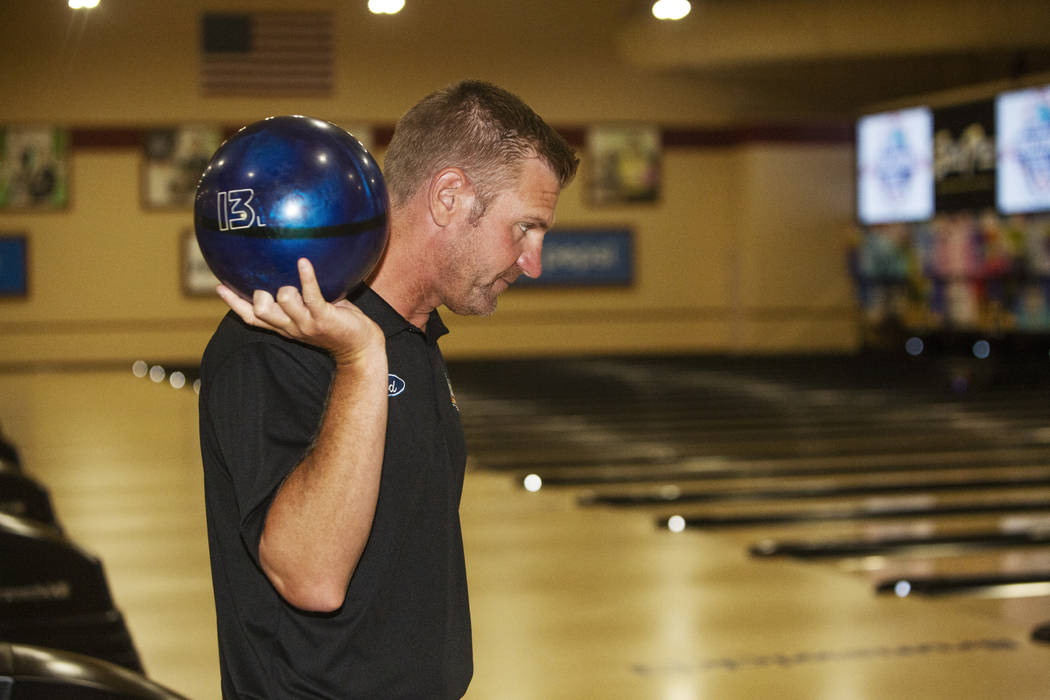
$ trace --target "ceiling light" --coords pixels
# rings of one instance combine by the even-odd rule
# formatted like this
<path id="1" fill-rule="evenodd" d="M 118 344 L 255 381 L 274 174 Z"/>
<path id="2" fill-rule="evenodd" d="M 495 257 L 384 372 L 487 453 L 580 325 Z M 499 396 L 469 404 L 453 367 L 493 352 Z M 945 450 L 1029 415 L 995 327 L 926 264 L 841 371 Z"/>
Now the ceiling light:
<path id="1" fill-rule="evenodd" d="M 374 14 L 388 14 L 392 15 L 401 11 L 405 4 L 404 0 L 368 0 L 368 9 Z"/>
<path id="2" fill-rule="evenodd" d="M 100 0 L 68 0 L 68 6 L 73 9 L 93 9 L 99 5 Z"/>
<path id="3" fill-rule="evenodd" d="M 652 4 L 652 13 L 655 18 L 662 20 L 680 20 L 689 14 L 691 9 L 691 3 L 687 0 L 658 0 Z"/>

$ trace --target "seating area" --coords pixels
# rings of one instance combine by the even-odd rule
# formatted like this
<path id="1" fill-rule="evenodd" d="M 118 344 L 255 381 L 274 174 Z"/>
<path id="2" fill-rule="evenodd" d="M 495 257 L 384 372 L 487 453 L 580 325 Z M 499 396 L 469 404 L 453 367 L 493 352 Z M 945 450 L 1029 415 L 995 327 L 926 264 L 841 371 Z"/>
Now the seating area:
<path id="1" fill-rule="evenodd" d="M 0 569 L 0 698 L 69 698 L 145 698 L 153 700 L 176 700 L 180 696 L 149 680 L 122 613 L 113 600 L 103 563 L 98 557 L 83 549 L 63 530 L 52 505 L 48 489 L 23 469 L 17 446 L 6 440 L 0 450 L 0 559 L 4 564 Z"/>

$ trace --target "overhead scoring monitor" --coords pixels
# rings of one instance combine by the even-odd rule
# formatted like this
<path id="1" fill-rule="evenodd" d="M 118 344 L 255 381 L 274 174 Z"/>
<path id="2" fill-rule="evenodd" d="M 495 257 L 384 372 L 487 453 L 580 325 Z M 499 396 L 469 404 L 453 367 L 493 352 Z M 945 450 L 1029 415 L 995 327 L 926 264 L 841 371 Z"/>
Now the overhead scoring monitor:
<path id="1" fill-rule="evenodd" d="M 929 220 L 934 213 L 933 141 L 933 122 L 931 109 L 924 107 L 915 107 L 896 111 L 875 113 L 861 117 L 857 124 L 857 214 L 861 223 L 867 225 Z"/>
<path id="2" fill-rule="evenodd" d="M 1002 214 L 1018 214 L 1050 211 L 1050 85 L 1042 87 L 1008 91 L 999 94 L 996 98 L 996 193 L 997 207 Z"/>

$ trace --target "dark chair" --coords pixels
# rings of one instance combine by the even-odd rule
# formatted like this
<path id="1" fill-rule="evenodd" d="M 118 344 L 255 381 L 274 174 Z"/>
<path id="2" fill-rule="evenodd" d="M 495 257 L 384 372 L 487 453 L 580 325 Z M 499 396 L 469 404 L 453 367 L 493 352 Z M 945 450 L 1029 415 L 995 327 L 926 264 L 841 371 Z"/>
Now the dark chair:
<path id="1" fill-rule="evenodd" d="M 186 700 L 183 697 L 133 671 L 105 661 L 71 652 L 30 645 L 0 642 L 0 700 Z"/>
<path id="2" fill-rule="evenodd" d="M 101 562 L 64 537 L 59 528 L 36 521 L 0 513 L 0 640 L 76 652 L 118 664 L 141 673 L 143 668 L 121 613 L 115 608 Z"/>
<path id="3" fill-rule="evenodd" d="M 12 442 L 4 436 L 2 429 L 0 429 L 0 462 L 8 463 L 12 468 L 17 469 L 21 467 L 21 462 L 18 450 Z"/>
<path id="4" fill-rule="evenodd" d="M 21 517 L 33 519 L 48 524 L 57 525 L 56 519 L 49 493 L 46 488 L 27 474 L 4 461 L 0 460 L 0 512 Z"/>

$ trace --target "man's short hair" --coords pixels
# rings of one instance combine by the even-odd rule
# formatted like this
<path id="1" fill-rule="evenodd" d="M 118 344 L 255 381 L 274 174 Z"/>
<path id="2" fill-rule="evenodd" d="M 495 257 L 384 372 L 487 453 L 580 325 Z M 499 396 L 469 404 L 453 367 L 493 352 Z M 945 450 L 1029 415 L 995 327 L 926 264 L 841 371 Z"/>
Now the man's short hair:
<path id="1" fill-rule="evenodd" d="M 517 96 L 490 83 L 474 80 L 466 80 L 430 94 L 405 113 L 398 122 L 384 160 L 384 172 L 388 191 L 395 206 L 406 202 L 440 170 L 447 167 L 461 167 L 473 183 L 479 201 L 475 204 L 475 214 L 479 216 L 498 193 L 518 178 L 524 160 L 535 156 L 546 162 L 563 188 L 574 177 L 579 161 L 574 151 L 562 137 Z"/>

